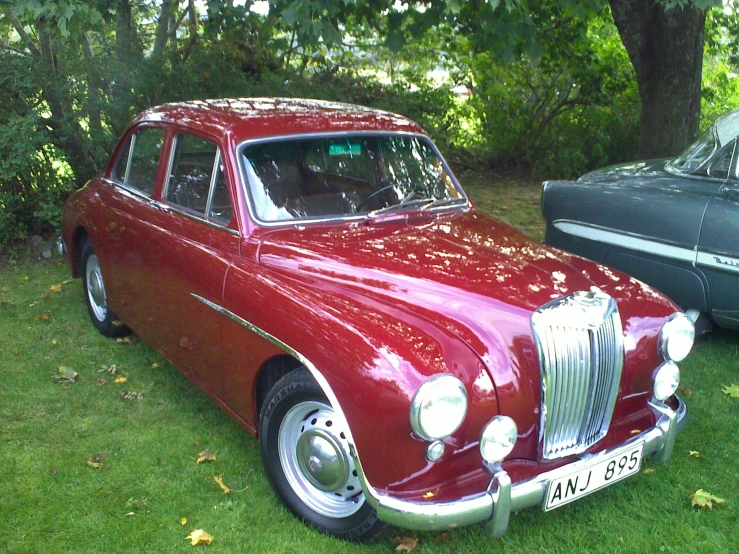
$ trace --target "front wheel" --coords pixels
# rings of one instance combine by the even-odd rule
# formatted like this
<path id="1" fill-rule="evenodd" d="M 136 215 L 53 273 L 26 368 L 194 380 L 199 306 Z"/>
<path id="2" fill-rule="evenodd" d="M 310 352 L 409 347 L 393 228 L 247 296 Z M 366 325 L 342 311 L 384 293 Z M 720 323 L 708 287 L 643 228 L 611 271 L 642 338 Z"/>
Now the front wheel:
<path id="1" fill-rule="evenodd" d="M 89 315 L 94 326 L 104 335 L 108 337 L 114 337 L 123 335 L 129 332 L 128 328 L 120 322 L 115 314 L 108 306 L 108 301 L 101 269 L 91 241 L 88 237 L 84 244 L 81 253 L 81 263 L 84 293 Z"/>
<path id="2" fill-rule="evenodd" d="M 283 504 L 298 518 L 337 537 L 364 542 L 376 538 L 385 530 L 385 526 L 377 517 L 376 511 L 365 500 L 354 462 L 350 452 L 346 433 L 325 396 L 306 368 L 300 368 L 283 377 L 269 392 L 264 402 L 259 427 L 262 460 L 272 487 Z"/>

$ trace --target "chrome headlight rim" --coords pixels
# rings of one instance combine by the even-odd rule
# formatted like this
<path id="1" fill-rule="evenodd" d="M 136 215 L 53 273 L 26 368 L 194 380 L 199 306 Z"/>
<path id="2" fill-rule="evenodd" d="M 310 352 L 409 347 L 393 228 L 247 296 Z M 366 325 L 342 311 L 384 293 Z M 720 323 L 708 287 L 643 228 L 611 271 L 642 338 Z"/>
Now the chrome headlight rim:
<path id="1" fill-rule="evenodd" d="M 468 405 L 467 391 L 463 383 L 456 377 L 447 373 L 435 375 L 426 380 L 418 389 L 414 395 L 410 407 L 410 421 L 413 431 L 422 438 L 429 441 L 435 441 L 448 437 L 455 433 L 463 423 L 467 413 Z M 463 403 L 462 409 L 457 412 L 457 420 L 446 418 L 450 421 L 439 429 L 430 429 L 428 409 L 434 409 L 430 405 L 432 400 L 440 401 L 445 397 L 450 398 L 455 397 Z M 440 409 L 438 405 L 435 409 Z"/>
<path id="2" fill-rule="evenodd" d="M 656 400 L 660 402 L 664 402 L 675 394 L 679 386 L 680 378 L 680 372 L 679 368 L 675 362 L 668 360 L 659 366 L 655 374 L 653 388 L 653 395 Z"/>
<path id="3" fill-rule="evenodd" d="M 496 464 L 502 462 L 513 450 L 517 441 L 518 432 L 517 425 L 511 417 L 502 415 L 496 415 L 486 424 L 481 433 L 479 446 L 481 455 L 485 461 L 491 464 Z"/>
<path id="4" fill-rule="evenodd" d="M 660 330 L 658 344 L 658 352 L 662 360 L 666 361 L 679 362 L 685 359 L 692 349 L 695 339 L 695 327 L 693 321 L 685 314 L 681 312 L 677 312 L 669 317 Z M 675 345 L 678 340 L 687 341 L 689 342 Z"/>

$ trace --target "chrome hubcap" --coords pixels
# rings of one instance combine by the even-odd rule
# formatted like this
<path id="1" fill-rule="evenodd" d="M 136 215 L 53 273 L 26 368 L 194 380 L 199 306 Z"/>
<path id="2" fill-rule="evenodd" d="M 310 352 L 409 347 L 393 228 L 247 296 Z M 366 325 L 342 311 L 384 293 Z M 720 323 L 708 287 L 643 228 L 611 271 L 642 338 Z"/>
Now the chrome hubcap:
<path id="1" fill-rule="evenodd" d="M 98 260 L 95 254 L 91 254 L 87 259 L 85 273 L 88 297 L 94 316 L 100 321 L 104 321 L 107 315 L 107 298 L 101 271 Z"/>
<path id="2" fill-rule="evenodd" d="M 335 518 L 344 518 L 356 513 L 364 503 L 364 497 L 353 460 L 349 452 L 349 445 L 345 431 L 337 422 L 333 410 L 324 403 L 311 401 L 301 403 L 290 409 L 280 425 L 278 444 L 281 465 L 289 484 L 302 500 L 312 509 L 322 515 Z"/>
<path id="3" fill-rule="evenodd" d="M 297 457 L 299 466 L 305 477 L 315 486 L 323 491 L 333 491 L 340 487 L 348 478 L 348 461 L 340 445 L 328 434 L 319 429 L 312 429 L 303 433 L 298 440 L 297 449 Z"/>

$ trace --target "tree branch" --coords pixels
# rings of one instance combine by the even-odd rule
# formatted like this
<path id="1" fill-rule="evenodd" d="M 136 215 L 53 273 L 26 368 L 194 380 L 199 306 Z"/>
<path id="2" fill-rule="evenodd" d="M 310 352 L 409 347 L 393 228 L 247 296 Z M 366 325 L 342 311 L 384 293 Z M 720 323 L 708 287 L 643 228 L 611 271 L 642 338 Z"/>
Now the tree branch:
<path id="1" fill-rule="evenodd" d="M 28 52 L 14 47 L 8 44 L 3 41 L 0 41 L 0 47 L 1 47 L 6 50 L 26 56 L 28 55 Z"/>
<path id="2" fill-rule="evenodd" d="M 10 7 L 4 6 L 3 8 L 3 12 L 13 25 L 13 26 L 25 43 L 31 53 L 36 57 L 41 57 L 41 53 L 35 45 L 29 35 L 25 31 L 22 25 L 13 13 Z"/>

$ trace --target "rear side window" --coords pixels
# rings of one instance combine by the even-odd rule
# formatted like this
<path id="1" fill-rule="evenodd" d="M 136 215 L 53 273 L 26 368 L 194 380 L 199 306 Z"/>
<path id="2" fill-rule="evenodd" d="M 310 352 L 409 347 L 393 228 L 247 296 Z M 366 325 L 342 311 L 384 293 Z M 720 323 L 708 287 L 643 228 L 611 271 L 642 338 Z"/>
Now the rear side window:
<path id="1" fill-rule="evenodd" d="M 164 130 L 157 128 L 144 128 L 131 135 L 113 171 L 113 178 L 120 181 L 133 188 L 137 189 L 150 196 L 154 188 L 159 160 L 164 139 Z"/>
<path id="2" fill-rule="evenodd" d="M 230 221 L 232 212 L 218 146 L 212 142 L 186 133 L 180 133 L 175 136 L 175 141 L 165 199 L 171 203 L 203 216 L 220 224 L 226 224 Z"/>

